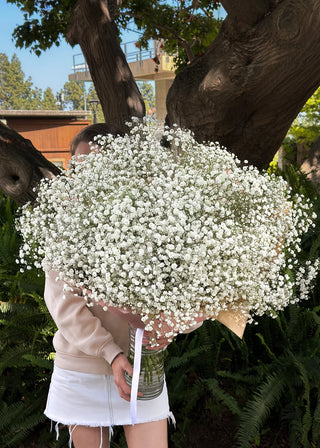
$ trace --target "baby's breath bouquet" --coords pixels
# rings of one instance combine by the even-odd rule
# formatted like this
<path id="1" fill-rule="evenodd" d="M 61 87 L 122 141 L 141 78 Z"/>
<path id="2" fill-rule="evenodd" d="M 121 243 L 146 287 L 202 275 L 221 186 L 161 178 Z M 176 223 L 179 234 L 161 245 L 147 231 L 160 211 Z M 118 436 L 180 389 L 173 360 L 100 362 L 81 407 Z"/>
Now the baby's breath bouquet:
<path id="1" fill-rule="evenodd" d="M 98 136 L 95 143 L 101 148 L 84 157 L 81 162 L 73 160 L 72 169 L 54 180 L 45 180 L 40 185 L 37 204 L 24 206 L 18 225 L 25 240 L 19 257 L 26 263 L 32 254 L 36 266 L 58 271 L 61 278 L 69 284 L 88 289 L 90 300 L 139 314 L 147 325 L 145 329 L 160 332 L 161 322 L 166 323 L 168 337 L 186 330 L 197 316 L 215 317 L 228 310 L 241 310 L 249 318 L 267 313 L 274 315 L 289 304 L 306 298 L 312 282 L 318 271 L 318 263 L 307 261 L 302 265 L 297 261 L 302 236 L 313 224 L 314 217 L 311 205 L 302 195 L 293 196 L 287 183 L 281 178 L 261 172 L 251 166 L 241 164 L 236 157 L 215 143 L 198 144 L 190 132 L 175 128 L 165 130 L 164 135 L 171 148 L 165 148 L 160 144 L 155 126 L 133 120 L 130 133 L 122 137 Z"/>

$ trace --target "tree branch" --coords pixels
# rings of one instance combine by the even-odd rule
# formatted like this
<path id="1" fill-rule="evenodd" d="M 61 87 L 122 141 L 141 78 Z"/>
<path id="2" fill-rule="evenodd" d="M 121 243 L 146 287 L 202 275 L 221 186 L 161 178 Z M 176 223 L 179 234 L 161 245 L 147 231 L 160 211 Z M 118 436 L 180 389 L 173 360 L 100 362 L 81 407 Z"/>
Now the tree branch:
<path id="1" fill-rule="evenodd" d="M 122 0 L 108 0 L 108 10 L 110 15 L 110 19 L 113 21 L 118 11 L 122 4 Z"/>
<path id="2" fill-rule="evenodd" d="M 247 29 L 257 23 L 268 11 L 271 5 L 271 0 L 222 0 L 220 2 L 226 11 L 230 20 L 238 29 Z"/>
<path id="3" fill-rule="evenodd" d="M 15 131 L 0 123 L 0 189 L 9 197 L 13 199 L 19 204 L 23 204 L 29 201 L 33 202 L 36 197 L 36 193 L 34 189 L 42 178 L 55 176 L 61 173 L 60 169 L 46 159 L 32 144 L 30 140 L 25 139 Z"/>
<path id="4" fill-rule="evenodd" d="M 111 1 L 111 12 L 108 1 L 102 0 L 78 0 L 71 13 L 71 23 L 67 35 L 67 39 L 71 45 L 79 44 L 89 68 L 91 76 L 107 122 L 116 126 L 120 129 L 125 130 L 125 122 L 130 120 L 132 116 L 142 117 L 146 114 L 143 100 L 120 45 L 116 24 L 111 20 L 119 1 Z"/>
<path id="5" fill-rule="evenodd" d="M 191 44 L 185 39 L 180 36 L 173 30 L 168 26 L 160 24 L 156 22 L 149 17 L 149 23 L 156 28 L 160 30 L 162 30 L 169 34 L 178 41 L 185 50 L 189 61 L 191 62 L 194 58 L 194 55 L 192 49 L 192 44 Z M 143 17 L 136 14 L 134 14 L 126 12 L 127 13 L 125 14 L 134 19 L 141 20 L 145 20 L 145 16 Z"/>
<path id="6" fill-rule="evenodd" d="M 205 16 L 211 19 L 214 17 L 212 15 L 209 11 L 208 12 L 206 8 L 201 8 L 201 10 L 204 14 Z"/>
<path id="7" fill-rule="evenodd" d="M 196 59 L 177 74 L 167 95 L 167 123 L 171 125 L 175 123 L 194 132 L 198 141 L 218 141 L 242 160 L 247 160 L 258 167 L 264 167 L 272 158 L 280 146 L 292 122 L 307 100 L 314 92 L 320 84 L 319 66 L 320 62 L 320 36 L 318 32 L 320 25 L 320 0 L 281 0 L 275 8 L 246 33 L 238 29 L 227 17 L 218 36 L 200 59 Z"/>

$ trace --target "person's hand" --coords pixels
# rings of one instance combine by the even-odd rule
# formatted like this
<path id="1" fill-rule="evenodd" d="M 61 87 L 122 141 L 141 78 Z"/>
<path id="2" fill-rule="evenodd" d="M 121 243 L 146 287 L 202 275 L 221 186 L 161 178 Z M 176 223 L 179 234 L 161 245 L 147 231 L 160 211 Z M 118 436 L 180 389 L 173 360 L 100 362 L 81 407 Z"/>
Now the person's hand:
<path id="1" fill-rule="evenodd" d="M 166 348 L 173 340 L 173 336 L 169 338 L 165 335 L 172 333 L 172 325 L 168 325 L 164 316 L 163 315 L 161 320 L 155 320 L 153 323 L 153 331 L 144 331 L 143 343 L 147 349 L 153 350 L 162 349 Z M 188 333 L 193 331 L 198 328 L 202 325 L 203 321 L 207 319 L 207 316 L 203 315 L 203 316 L 194 317 L 190 322 L 189 327 L 187 323 L 187 329 L 182 333 Z M 173 313 L 170 317 L 171 324 L 176 324 Z M 148 321 L 144 322 L 147 326 Z"/>
<path id="2" fill-rule="evenodd" d="M 125 376 L 126 371 L 132 378 L 133 372 L 133 368 L 124 354 L 120 353 L 113 361 L 111 366 L 113 371 L 114 381 L 118 390 L 120 397 L 127 401 L 130 401 L 131 387 L 126 383 Z M 143 396 L 139 391 L 138 396 Z"/>
<path id="3" fill-rule="evenodd" d="M 159 337 L 155 338 L 154 332 L 150 331 L 144 331 L 143 337 L 143 341 L 142 342 L 145 347 L 150 350 L 154 350 L 165 349 L 172 341 L 167 338 L 163 335 Z M 157 345 L 153 345 L 155 341 Z"/>

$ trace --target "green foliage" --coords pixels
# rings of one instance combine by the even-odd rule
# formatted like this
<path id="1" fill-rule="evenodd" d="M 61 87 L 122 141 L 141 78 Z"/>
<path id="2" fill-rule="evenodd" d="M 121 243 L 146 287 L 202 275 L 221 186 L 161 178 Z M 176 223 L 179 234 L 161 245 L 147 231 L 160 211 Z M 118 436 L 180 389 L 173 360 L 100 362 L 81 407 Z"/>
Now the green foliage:
<path id="1" fill-rule="evenodd" d="M 248 352 L 256 358 L 256 365 L 252 365 L 251 370 L 259 379 L 258 387 L 254 389 L 253 394 L 248 396 L 240 419 L 238 436 L 239 448 L 251 447 L 253 439 L 259 440 L 265 432 L 276 446 L 278 435 L 285 433 L 290 447 L 304 447 L 319 446 L 320 440 L 318 431 L 320 384 L 320 341 L 319 292 L 320 282 L 318 278 L 309 300 L 287 308 L 277 319 L 269 321 L 265 318 L 261 318 L 257 327 L 249 327 L 245 339 L 248 346 Z M 312 201 L 317 217 L 315 222 L 316 227 L 308 232 L 302 240 L 301 259 L 312 259 L 320 256 L 319 230 L 320 226 L 320 207 L 319 194 L 315 186 L 291 164 L 280 174 L 285 177 L 295 193 L 302 193 Z M 261 345 L 257 347 L 251 343 L 258 338 Z"/>
<path id="2" fill-rule="evenodd" d="M 24 110 L 47 109 L 55 109 L 57 108 L 53 94 L 51 89 L 49 88 L 43 93 L 41 89 L 34 87 L 30 77 L 25 80 L 25 75 L 22 70 L 20 61 L 14 53 L 10 61 L 4 53 L 0 53 L 0 108 L 7 110 Z"/>
<path id="3" fill-rule="evenodd" d="M 68 81 L 64 86 L 61 92 L 64 96 L 64 100 L 63 107 L 68 109 L 75 110 L 84 110 L 85 106 L 84 98 L 86 97 L 86 104 L 87 110 L 92 110 L 90 103 L 90 100 L 98 98 L 96 91 L 94 87 L 93 83 L 89 83 L 89 87 L 87 91 L 86 90 L 87 88 L 84 82 L 80 82 Z M 147 113 L 152 111 L 155 106 L 155 97 L 153 89 L 151 83 L 139 81 L 138 85 L 146 105 Z M 99 102 L 96 107 L 97 107 L 97 122 L 104 122 L 104 116 L 102 110 L 101 104 Z"/>
<path id="4" fill-rule="evenodd" d="M 173 2 L 169 2 L 148 0 L 122 1 L 122 8 L 117 19 L 118 23 L 121 27 L 126 28 L 132 18 L 138 30 L 142 33 L 138 43 L 141 48 L 146 48 L 149 39 L 163 40 L 163 50 L 175 57 L 175 64 L 178 69 L 190 61 L 195 57 L 200 57 L 216 37 L 221 25 L 221 20 L 216 17 L 216 12 L 219 7 L 219 2 L 207 0 L 180 0 Z"/>
<path id="5" fill-rule="evenodd" d="M 236 446 L 240 448 L 263 446 L 282 446 L 280 440 L 285 441 L 287 447 L 306 447 L 319 446 L 320 440 L 319 422 L 320 408 L 320 342 L 319 338 L 320 326 L 319 307 L 310 308 L 307 303 L 302 306 L 291 306 L 274 319 L 266 317 L 260 318 L 258 325 L 248 326 L 242 342 L 218 322 L 205 322 L 202 328 L 191 334 L 179 336 L 175 342 L 169 346 L 166 371 L 171 406 L 177 421 L 177 428 L 170 433 L 171 446 L 178 448 L 191 445 L 192 431 L 203 431 L 202 419 L 206 415 L 211 417 L 205 419 L 206 430 L 217 447 Z M 219 427 L 219 420 L 227 414 L 229 427 L 235 432 L 226 445 L 220 442 L 216 433 Z"/>
<path id="6" fill-rule="evenodd" d="M 14 403 L 8 406 L 5 405 L 3 401 L 2 392 L 4 388 L 0 386 L 0 401 L 1 405 L 0 410 L 0 432 L 1 434 L 0 439 L 3 447 L 12 447 L 17 446 L 17 443 L 25 439 L 35 426 L 39 424 L 44 419 L 43 416 L 36 416 L 35 412 L 40 405 L 39 400 L 30 401 L 27 407 L 23 401 Z M 3 379 L 0 383 L 4 383 Z"/>
<path id="7" fill-rule="evenodd" d="M 54 325 L 47 311 L 42 297 L 44 277 L 35 271 L 20 272 L 16 260 L 21 242 L 14 225 L 16 212 L 16 208 L 12 202 L 0 195 L 0 446 L 4 448 L 14 446 L 28 437 L 30 433 L 43 424 L 45 419 L 43 413 L 52 366 L 52 360 L 50 355 L 52 348 L 51 342 L 55 329 Z"/>
<path id="8" fill-rule="evenodd" d="M 267 317 L 258 318 L 257 325 L 248 325 L 242 342 L 220 323 L 207 321 L 200 329 L 188 335 L 181 335 L 169 346 L 166 371 L 171 405 L 177 421 L 177 429 L 170 433 L 171 446 L 178 448 L 186 446 L 198 446 L 193 438 L 193 434 L 207 434 L 212 443 L 219 448 L 233 446 L 240 448 L 264 446 L 276 447 L 280 446 L 306 448 L 320 446 L 320 431 L 319 427 L 320 409 L 320 307 L 319 299 L 320 280 L 319 277 L 309 300 L 289 307 L 274 319 Z M 320 208 L 319 193 L 313 184 L 293 166 L 286 167 L 286 171 L 281 173 L 293 188 L 293 194 L 297 192 L 305 194 L 313 203 L 317 216 L 315 229 L 311 229 L 302 241 L 301 257 L 310 259 L 320 256 Z M 229 440 L 219 440 L 220 424 L 226 425 L 229 433 Z"/>
<path id="9" fill-rule="evenodd" d="M 21 109 L 28 108 L 32 102 L 32 83 L 30 79 L 24 80 L 25 76 L 21 68 L 21 64 L 18 58 L 14 53 L 10 62 L 4 53 L 0 53 L 0 107 L 3 109 Z"/>
<path id="10" fill-rule="evenodd" d="M 84 82 L 67 81 L 64 85 L 62 92 L 64 96 L 64 106 L 73 110 L 84 110 Z"/>
<path id="11" fill-rule="evenodd" d="M 149 82 L 142 81 L 138 81 L 137 84 L 141 93 L 142 96 L 145 103 L 146 111 L 146 113 L 151 115 L 153 113 L 155 106 L 155 95 L 152 84 Z"/>
<path id="12" fill-rule="evenodd" d="M 92 110 L 92 108 L 90 105 L 90 100 L 93 99 L 98 99 L 98 95 L 97 94 L 94 86 L 92 82 L 88 90 L 87 97 L 87 102 L 89 106 L 88 105 L 87 109 Z M 97 122 L 103 122 L 105 121 L 101 105 L 99 102 L 96 106 Z"/>
<path id="13" fill-rule="evenodd" d="M 35 54 L 40 55 L 42 51 L 47 49 L 54 45 L 59 46 L 61 36 L 65 36 L 70 19 L 70 12 L 77 0 L 52 0 L 48 1 L 44 0 L 37 1 L 29 0 L 7 0 L 7 3 L 12 3 L 17 5 L 24 13 L 24 23 L 16 27 L 12 36 L 15 38 L 17 47 L 22 48 L 30 48 Z"/>
<path id="14" fill-rule="evenodd" d="M 57 105 L 56 99 L 51 88 L 49 86 L 43 93 L 43 97 L 41 105 L 43 110 L 56 110 L 58 106 Z"/>
<path id="15" fill-rule="evenodd" d="M 170 443 L 176 448 L 191 446 L 190 439 L 192 432 L 201 427 L 201 419 L 204 414 L 203 409 L 215 419 L 226 412 L 235 416 L 240 415 L 240 408 L 236 396 L 232 395 L 228 389 L 229 380 L 226 373 L 232 368 L 237 369 L 239 361 L 242 365 L 243 361 L 239 356 L 242 352 L 242 341 L 218 322 L 206 321 L 198 330 L 186 335 L 179 335 L 176 339 L 168 348 L 168 355 L 166 359 L 166 376 L 171 407 L 177 421 L 177 428 L 170 433 Z M 208 431 L 214 436 L 214 428 L 210 427 Z M 232 388 L 233 379 L 229 382 Z"/>
<path id="16" fill-rule="evenodd" d="M 261 436 L 262 429 L 267 426 L 269 432 L 276 434 L 285 429 L 292 439 L 291 446 L 309 447 L 312 442 L 317 447 L 320 441 L 315 431 L 318 419 L 314 412 L 317 405 L 320 391 L 320 347 L 319 334 L 320 328 L 319 309 L 310 309 L 297 306 L 291 306 L 281 314 L 272 327 L 273 334 L 255 333 L 261 342 L 260 351 L 266 359 L 254 368 L 260 383 L 246 402 L 240 419 L 238 437 L 238 446 L 242 448 L 251 447 L 252 442 L 257 436 Z M 292 428 L 296 429 L 292 433 Z M 314 434 L 317 438 L 313 439 Z"/>
<path id="17" fill-rule="evenodd" d="M 219 2 L 212 0 L 178 0 L 174 2 L 158 0 L 132 0 L 124 1 L 116 14 L 115 20 L 119 28 L 126 29 L 132 21 L 142 34 L 139 40 L 139 45 L 144 48 L 150 38 L 164 40 L 163 49 L 171 55 L 175 55 L 176 67 L 180 67 L 195 57 L 200 56 L 216 37 L 222 22 L 216 16 L 216 11 L 220 6 Z M 59 46 L 61 37 L 65 39 L 71 15 L 71 11 L 77 0 L 50 1 L 40 0 L 36 1 L 24 0 L 7 0 L 7 2 L 16 4 L 24 13 L 24 23 L 16 27 L 13 34 L 16 44 L 20 48 L 29 48 L 38 55 L 43 51 L 54 45 Z"/>
<path id="18" fill-rule="evenodd" d="M 279 174 L 285 178 L 291 187 L 293 196 L 296 193 L 302 194 L 312 202 L 314 211 L 316 215 L 315 223 L 315 227 L 309 229 L 308 233 L 303 236 L 302 242 L 303 244 L 301 254 L 302 259 L 312 259 L 315 257 L 320 257 L 320 236 L 319 238 L 320 230 L 320 198 L 319 191 L 314 183 L 313 183 L 308 179 L 306 174 L 301 172 L 300 169 L 293 164 L 285 166 L 283 170 Z M 317 295 L 318 287 L 318 282 L 312 295 L 313 299 L 313 306 L 318 303 Z"/>
<path id="19" fill-rule="evenodd" d="M 320 88 L 318 88 L 312 96 L 308 100 L 292 124 L 284 141 L 284 147 L 288 150 L 298 144 L 302 144 L 307 147 L 310 147 L 313 142 L 319 137 L 320 131 Z"/>
<path id="20" fill-rule="evenodd" d="M 177 420 L 177 428 L 170 431 L 169 447 L 181 448 L 188 446 L 199 448 L 203 442 L 200 436 L 205 430 L 211 442 L 208 446 L 226 447 L 233 446 L 254 448 L 259 446 L 301 448 L 312 448 L 320 445 L 320 305 L 319 301 L 320 283 L 319 278 L 309 300 L 289 307 L 275 319 L 260 317 L 256 325 L 248 325 L 242 341 L 219 322 L 206 321 L 200 329 L 187 335 L 181 335 L 168 347 L 166 361 L 166 372 L 171 408 Z M 42 415 L 52 365 L 51 356 L 51 339 L 55 329 L 42 299 L 43 279 L 34 271 L 19 272 L 16 260 L 20 240 L 14 229 L 16 209 L 12 202 L 0 196 L 0 418 L 0 446 L 6 448 L 33 437 L 47 447 L 66 446 L 67 434 L 58 442 L 54 442 Z M 311 258 L 320 255 L 320 208 L 319 193 L 311 182 L 291 165 L 283 173 L 295 192 L 304 193 L 313 203 L 317 214 L 316 227 L 303 237 L 301 257 Z M 122 448 L 126 446 L 122 431 L 117 429 L 111 447 Z M 219 439 L 219 422 L 226 425 L 230 436 L 226 443 Z"/>
<path id="21" fill-rule="evenodd" d="M 92 111 L 92 108 L 90 104 L 90 100 L 94 99 L 98 99 L 93 83 L 78 82 L 72 81 L 68 81 L 64 86 L 61 92 L 64 98 L 63 107 L 68 109 L 75 110 L 85 110 L 85 106 L 87 110 Z M 102 110 L 101 104 L 99 102 L 96 107 L 97 117 L 97 122 L 104 122 L 104 116 Z M 89 88 L 87 91 L 87 84 L 89 84 Z"/>

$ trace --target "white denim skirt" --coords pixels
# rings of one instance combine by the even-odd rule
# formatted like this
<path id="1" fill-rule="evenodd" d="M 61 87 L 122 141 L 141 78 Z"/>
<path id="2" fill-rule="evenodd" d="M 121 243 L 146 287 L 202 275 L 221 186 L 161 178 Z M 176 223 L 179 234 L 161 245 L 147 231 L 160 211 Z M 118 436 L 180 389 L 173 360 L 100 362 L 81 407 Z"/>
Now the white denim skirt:
<path id="1" fill-rule="evenodd" d="M 111 427 L 115 425 L 131 425 L 130 403 L 120 397 L 112 376 L 108 375 L 101 375 L 84 373 L 62 369 L 55 366 L 52 376 L 48 396 L 46 408 L 44 412 L 47 417 L 58 424 L 71 425 L 80 425 L 96 427 Z M 165 383 L 163 390 L 160 396 L 154 399 L 148 400 L 137 400 L 136 423 L 143 423 L 165 419 L 174 419 L 169 409 L 168 396 L 166 385 Z"/>

